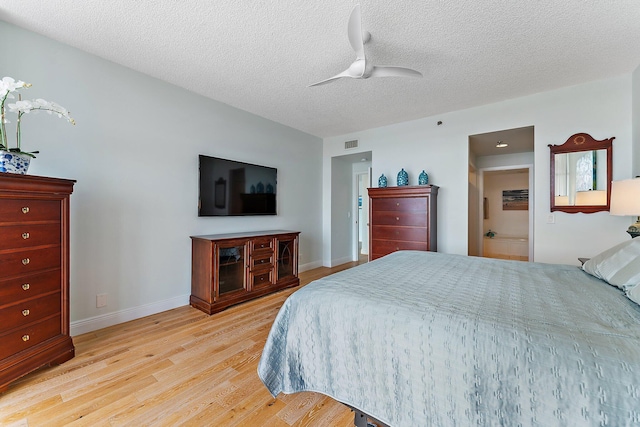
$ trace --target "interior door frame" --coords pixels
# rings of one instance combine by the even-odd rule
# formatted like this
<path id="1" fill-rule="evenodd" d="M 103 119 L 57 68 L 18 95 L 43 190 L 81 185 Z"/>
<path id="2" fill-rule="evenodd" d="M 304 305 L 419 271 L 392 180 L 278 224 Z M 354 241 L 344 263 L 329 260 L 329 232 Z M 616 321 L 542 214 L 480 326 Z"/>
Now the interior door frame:
<path id="1" fill-rule="evenodd" d="M 534 247 L 534 193 L 533 164 L 524 164 L 522 165 L 515 165 L 481 168 L 477 168 L 479 198 L 478 196 L 478 221 L 479 226 L 478 233 L 479 254 L 483 257 L 483 229 L 484 211 L 483 207 L 484 199 L 484 172 L 523 169 L 528 169 L 528 184 L 529 188 L 528 209 L 528 262 L 534 262 L 534 255 L 533 251 Z"/>

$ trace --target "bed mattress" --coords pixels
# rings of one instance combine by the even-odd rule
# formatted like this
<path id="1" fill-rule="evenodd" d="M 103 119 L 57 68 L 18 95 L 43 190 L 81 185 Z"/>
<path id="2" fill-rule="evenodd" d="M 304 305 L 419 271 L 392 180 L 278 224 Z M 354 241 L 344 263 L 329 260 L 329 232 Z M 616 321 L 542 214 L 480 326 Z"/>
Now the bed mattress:
<path id="1" fill-rule="evenodd" d="M 317 391 L 354 407 L 391 426 L 600 426 L 640 425 L 640 309 L 619 290 L 573 266 L 499 260 L 417 251 L 402 251 L 313 282 L 292 294 L 282 307 L 272 327 L 259 364 L 258 375 L 272 394 Z"/>

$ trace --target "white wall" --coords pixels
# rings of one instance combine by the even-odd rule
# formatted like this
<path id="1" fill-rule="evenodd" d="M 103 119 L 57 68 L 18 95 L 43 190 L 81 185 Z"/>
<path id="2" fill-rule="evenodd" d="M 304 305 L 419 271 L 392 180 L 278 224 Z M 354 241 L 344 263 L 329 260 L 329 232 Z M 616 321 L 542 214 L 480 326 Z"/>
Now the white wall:
<path id="1" fill-rule="evenodd" d="M 640 66 L 632 73 L 632 129 L 634 145 L 633 154 L 633 172 L 631 177 L 640 176 Z"/>
<path id="2" fill-rule="evenodd" d="M 323 153 L 326 165 L 333 157 L 345 154 L 344 140 L 359 139 L 359 150 L 373 152 L 373 172 L 374 182 L 382 172 L 389 178 L 390 185 L 394 185 L 397 172 L 402 168 L 408 171 L 411 185 L 416 183 L 418 173 L 424 168 L 430 177 L 430 183 L 440 186 L 438 198 L 438 250 L 441 252 L 467 254 L 468 176 L 468 136 L 505 129 L 534 126 L 535 137 L 534 158 L 534 259 L 543 262 L 578 264 L 576 257 L 588 257 L 628 238 L 625 232 L 632 218 L 609 216 L 607 212 L 592 214 L 575 214 L 555 213 L 555 224 L 548 224 L 550 172 L 548 144 L 563 144 L 569 136 L 579 132 L 587 132 L 597 139 L 616 137 L 613 146 L 613 179 L 629 178 L 632 174 L 631 103 L 631 74 L 605 80 L 566 88 L 498 103 L 325 139 Z M 323 234 L 325 241 L 324 263 L 332 257 L 326 248 L 340 246 L 331 240 L 332 217 L 325 209 L 323 220 Z M 330 199 L 332 179 L 329 168 L 323 168 L 323 203 Z M 437 126 L 439 119 L 444 124 Z"/>
<path id="3" fill-rule="evenodd" d="M 333 179 L 331 183 L 331 199 L 333 203 L 330 204 L 332 223 L 332 233 L 343 237 L 343 239 L 336 239 L 323 242 L 331 244 L 331 251 L 332 257 L 330 263 L 324 262 L 324 265 L 332 266 L 341 264 L 352 261 L 353 257 L 354 238 L 352 230 L 354 220 L 352 215 L 354 199 L 353 190 L 353 177 L 352 160 L 338 157 L 329 160 L 331 167 Z M 329 210 L 325 206 L 323 211 Z"/>
<path id="4" fill-rule="evenodd" d="M 23 91 L 23 96 L 56 101 L 70 110 L 78 125 L 74 127 L 62 120 L 44 115 L 25 117 L 23 124 L 23 149 L 41 151 L 30 167 L 29 174 L 68 178 L 78 180 L 71 198 L 71 304 L 72 333 L 82 332 L 188 303 L 190 291 L 191 249 L 190 235 L 275 229 L 301 230 L 300 256 L 301 270 L 320 264 L 322 241 L 321 229 L 322 143 L 320 139 L 200 96 L 0 21 L 0 39 L 3 45 L 0 66 L 2 74 L 32 83 L 33 87 Z M 278 168 L 278 216 L 268 217 L 197 218 L 198 180 L 198 153 Z M 99 310 L 95 307 L 97 293 L 108 293 L 108 306 Z"/>
<path id="5" fill-rule="evenodd" d="M 478 157 L 475 163 L 478 169 L 491 168 L 502 168 L 500 167 L 511 168 L 517 166 L 533 165 L 535 160 L 534 152 L 527 152 L 523 153 L 520 153 L 501 155 Z"/>

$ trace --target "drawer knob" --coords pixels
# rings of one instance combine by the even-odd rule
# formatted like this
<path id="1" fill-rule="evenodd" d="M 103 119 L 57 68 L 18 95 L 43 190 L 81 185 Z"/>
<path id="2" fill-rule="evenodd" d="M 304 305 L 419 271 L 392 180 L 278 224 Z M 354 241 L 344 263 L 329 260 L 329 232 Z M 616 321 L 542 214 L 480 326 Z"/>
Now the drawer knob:
<path id="1" fill-rule="evenodd" d="M 26 291 L 30 289 L 30 285 L 29 283 L 26 283 L 22 284 L 22 288 L 25 292 Z"/>
<path id="2" fill-rule="evenodd" d="M 25 334 L 25 335 L 22 336 L 22 340 L 25 342 L 29 341 L 30 337 L 30 336 Z"/>
<path id="3" fill-rule="evenodd" d="M 27 239 L 29 239 L 30 235 L 28 232 L 24 232 L 26 233 L 22 233 L 22 238 L 26 240 Z"/>
<path id="4" fill-rule="evenodd" d="M 26 309 L 22 310 L 22 315 L 25 317 L 29 315 L 30 314 L 30 310 L 29 309 Z"/>
<path id="5" fill-rule="evenodd" d="M 266 246 L 263 244 L 261 244 L 260 247 L 263 248 Z"/>
<path id="6" fill-rule="evenodd" d="M 398 222 L 400 218 L 398 217 L 396 217 L 396 219 Z"/>
<path id="7" fill-rule="evenodd" d="M 22 207 L 21 211 L 22 211 L 23 214 L 27 214 L 29 211 L 30 210 L 29 207 Z"/>
<path id="8" fill-rule="evenodd" d="M 30 259 L 28 258 L 24 258 L 26 259 L 22 259 L 22 264 L 24 265 L 28 265 L 30 263 Z"/>
<path id="9" fill-rule="evenodd" d="M 263 263 L 266 261 L 263 259 L 259 261 L 261 262 L 259 263 Z"/>
<path id="10" fill-rule="evenodd" d="M 400 206 L 400 203 L 398 202 L 397 201 L 396 206 Z"/>

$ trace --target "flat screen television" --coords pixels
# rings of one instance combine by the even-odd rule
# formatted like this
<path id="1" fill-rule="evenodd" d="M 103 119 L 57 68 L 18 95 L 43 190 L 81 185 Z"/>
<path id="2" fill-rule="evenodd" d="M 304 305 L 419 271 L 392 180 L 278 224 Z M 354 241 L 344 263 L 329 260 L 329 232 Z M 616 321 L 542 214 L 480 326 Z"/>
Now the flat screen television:
<path id="1" fill-rule="evenodd" d="M 199 154 L 199 193 L 198 216 L 232 216 L 255 215 L 276 215 L 277 169 L 269 167 L 207 156 Z"/>

